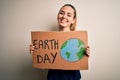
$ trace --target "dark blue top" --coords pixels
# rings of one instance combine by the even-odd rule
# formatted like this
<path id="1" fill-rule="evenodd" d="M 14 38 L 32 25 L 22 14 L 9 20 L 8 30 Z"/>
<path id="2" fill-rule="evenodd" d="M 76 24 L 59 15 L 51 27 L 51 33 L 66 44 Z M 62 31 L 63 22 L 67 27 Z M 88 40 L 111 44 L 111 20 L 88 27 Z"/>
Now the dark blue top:
<path id="1" fill-rule="evenodd" d="M 80 80 L 81 76 L 80 71 L 78 70 L 53 70 L 51 69 L 48 71 L 47 80 Z"/>

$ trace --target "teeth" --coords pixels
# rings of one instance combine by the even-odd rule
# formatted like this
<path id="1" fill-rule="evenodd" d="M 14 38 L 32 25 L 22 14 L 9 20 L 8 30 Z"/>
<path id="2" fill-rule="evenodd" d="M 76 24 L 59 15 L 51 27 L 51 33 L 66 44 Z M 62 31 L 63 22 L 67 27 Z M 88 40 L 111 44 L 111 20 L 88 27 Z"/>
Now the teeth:
<path id="1" fill-rule="evenodd" d="M 64 19 L 62 20 L 60 21 L 62 22 L 66 22 L 68 21 Z"/>

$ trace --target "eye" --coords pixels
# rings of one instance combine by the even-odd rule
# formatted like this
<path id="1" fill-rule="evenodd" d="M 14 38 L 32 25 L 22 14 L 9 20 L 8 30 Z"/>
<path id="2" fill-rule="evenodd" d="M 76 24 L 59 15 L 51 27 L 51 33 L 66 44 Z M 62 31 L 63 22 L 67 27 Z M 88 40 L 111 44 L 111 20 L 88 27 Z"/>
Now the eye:
<path id="1" fill-rule="evenodd" d="M 71 17 L 73 15 L 68 14 L 68 17 Z"/>
<path id="2" fill-rule="evenodd" d="M 64 14 L 64 12 L 62 11 L 60 11 L 59 14 Z"/>
<path id="3" fill-rule="evenodd" d="M 69 17 L 70 17 L 74 16 L 70 13 L 67 13 L 68 18 Z"/>

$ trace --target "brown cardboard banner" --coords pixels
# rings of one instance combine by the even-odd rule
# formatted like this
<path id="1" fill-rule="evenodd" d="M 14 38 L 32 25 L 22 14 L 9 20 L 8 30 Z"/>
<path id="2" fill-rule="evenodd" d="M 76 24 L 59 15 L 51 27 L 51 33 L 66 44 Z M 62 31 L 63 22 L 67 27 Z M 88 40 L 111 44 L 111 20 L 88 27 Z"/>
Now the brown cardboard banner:
<path id="1" fill-rule="evenodd" d="M 58 31 L 33 31 L 32 33 L 31 31 L 32 41 L 33 45 L 34 43 L 35 49 L 35 50 L 33 54 L 33 65 L 35 68 L 46 69 L 55 69 L 72 70 L 87 70 L 88 68 L 88 58 L 85 54 L 85 47 L 88 43 L 88 40 L 87 31 L 72 31 L 68 32 Z"/>

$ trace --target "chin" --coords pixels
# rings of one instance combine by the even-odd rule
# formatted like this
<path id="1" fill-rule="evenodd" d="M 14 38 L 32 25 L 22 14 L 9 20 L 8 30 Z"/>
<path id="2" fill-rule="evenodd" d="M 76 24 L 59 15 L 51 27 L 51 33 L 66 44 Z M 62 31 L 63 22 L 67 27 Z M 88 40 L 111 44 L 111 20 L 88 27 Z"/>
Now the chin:
<path id="1" fill-rule="evenodd" d="M 59 26 L 63 28 L 67 27 L 65 26 L 67 25 L 60 24 Z"/>

